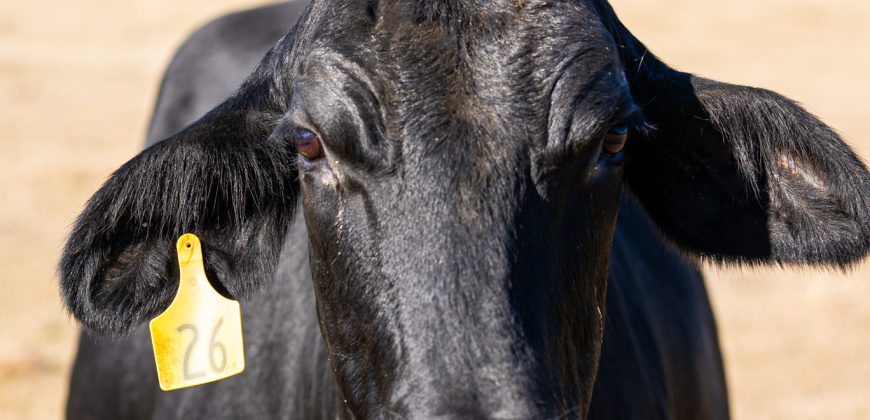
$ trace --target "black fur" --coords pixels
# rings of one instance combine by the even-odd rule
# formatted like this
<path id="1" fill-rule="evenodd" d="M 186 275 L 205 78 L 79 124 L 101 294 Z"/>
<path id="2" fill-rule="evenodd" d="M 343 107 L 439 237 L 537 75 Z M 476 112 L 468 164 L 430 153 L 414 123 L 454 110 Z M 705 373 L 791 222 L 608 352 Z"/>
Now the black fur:
<path id="1" fill-rule="evenodd" d="M 791 101 L 771 91 L 725 84 L 676 73 L 667 82 L 671 93 L 655 96 L 645 108 L 656 129 L 648 139 L 639 139 L 631 144 L 627 167 L 628 182 L 666 234 L 682 249 L 719 262 L 801 264 L 846 268 L 863 258 L 870 246 L 870 197 L 861 192 L 870 190 L 864 165 L 831 129 Z"/>
<path id="2" fill-rule="evenodd" d="M 861 260 L 870 248 L 870 184 L 865 165 L 833 130 L 791 100 L 771 91 L 713 81 L 670 69 L 633 36 L 617 19 L 608 5 L 600 3 L 599 8 L 606 11 L 606 22 L 617 40 L 635 100 L 641 105 L 653 129 L 629 143 L 626 173 L 629 187 L 635 192 L 666 235 L 682 250 L 718 262 L 800 264 L 846 268 Z"/>
<path id="3" fill-rule="evenodd" d="M 267 140 L 277 118 L 267 112 L 249 109 L 249 99 L 243 95 L 262 95 L 253 81 L 235 98 L 206 116 L 194 126 L 146 150 L 116 171 L 90 201 L 77 221 L 63 254 L 59 269 L 64 302 L 75 316 L 87 327 L 116 336 L 124 335 L 136 326 L 160 313 L 170 302 L 177 286 L 177 265 L 174 242 L 182 233 L 192 232 L 201 236 L 204 246 L 206 269 L 211 278 L 232 297 L 246 297 L 263 287 L 264 280 L 274 271 L 296 200 L 296 173 L 292 157 L 293 150 L 283 143 Z"/>
<path id="4" fill-rule="evenodd" d="M 62 293 L 70 309 L 87 327 L 121 336 L 165 308 L 175 289 L 174 239 L 187 230 L 203 236 L 208 274 L 244 305 L 254 359 L 248 376 L 158 398 L 133 410 L 140 417 L 178 417 L 203 412 L 212 400 L 233 409 L 208 411 L 210 416 L 253 416 L 460 417 L 727 418 L 728 409 L 715 326 L 697 268 L 680 259 L 653 231 L 650 222 L 684 252 L 722 262 L 799 263 L 845 267 L 867 254 L 870 177 L 861 162 L 830 129 L 795 104 L 773 93 L 700 79 L 668 68 L 625 29 L 605 2 L 481 1 L 315 1 L 231 99 L 180 133 L 147 150 L 120 169 L 92 199 L 72 233 L 60 267 Z M 288 142 L 298 127 L 315 131 L 323 141 L 326 157 L 312 161 L 294 156 Z M 600 143 L 611 126 L 624 122 L 633 127 L 624 157 L 602 154 Z M 141 335 L 115 348 L 93 346 L 90 354 L 80 354 L 75 378 L 84 378 L 98 353 L 111 356 L 126 348 L 142 358 Z M 299 196 L 306 226 L 287 234 Z M 334 383 L 300 362 L 310 355 L 313 365 L 332 368 Z M 324 392 L 320 398 L 302 392 L 313 382 Z M 83 406 L 71 395 L 71 414 L 84 413 Z M 232 395 L 263 403 L 231 405 Z M 143 385 L 128 387 L 132 393 L 149 391 Z M 318 325 L 324 342 L 312 336 Z"/>

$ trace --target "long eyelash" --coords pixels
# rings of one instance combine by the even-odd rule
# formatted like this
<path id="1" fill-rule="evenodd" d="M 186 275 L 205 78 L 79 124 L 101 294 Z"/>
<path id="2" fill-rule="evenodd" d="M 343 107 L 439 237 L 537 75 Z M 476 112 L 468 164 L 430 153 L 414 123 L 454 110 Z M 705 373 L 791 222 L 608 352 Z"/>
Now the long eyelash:
<path id="1" fill-rule="evenodd" d="M 283 117 L 271 134 L 269 140 L 271 142 L 280 142 L 285 140 L 296 128 L 294 124 L 286 117 Z"/>
<path id="2" fill-rule="evenodd" d="M 652 132 L 656 131 L 656 126 L 649 121 L 641 108 L 636 105 L 632 104 L 627 113 L 623 115 L 621 122 L 627 125 L 630 132 L 637 133 L 647 138 Z"/>

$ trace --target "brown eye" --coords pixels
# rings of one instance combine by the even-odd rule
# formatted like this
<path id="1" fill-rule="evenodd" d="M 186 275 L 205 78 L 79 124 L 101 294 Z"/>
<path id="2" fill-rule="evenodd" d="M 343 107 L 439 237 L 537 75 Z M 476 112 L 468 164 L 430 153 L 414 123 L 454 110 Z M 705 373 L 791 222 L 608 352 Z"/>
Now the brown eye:
<path id="1" fill-rule="evenodd" d="M 602 147 L 604 152 L 612 156 L 619 154 L 623 149 L 627 141 L 629 129 L 627 125 L 623 124 L 619 124 L 612 127 L 605 137 Z"/>
<path id="2" fill-rule="evenodd" d="M 308 159 L 313 160 L 321 157 L 323 152 L 321 142 L 316 134 L 308 130 L 299 128 L 294 133 L 292 139 L 293 144 L 299 154 Z"/>

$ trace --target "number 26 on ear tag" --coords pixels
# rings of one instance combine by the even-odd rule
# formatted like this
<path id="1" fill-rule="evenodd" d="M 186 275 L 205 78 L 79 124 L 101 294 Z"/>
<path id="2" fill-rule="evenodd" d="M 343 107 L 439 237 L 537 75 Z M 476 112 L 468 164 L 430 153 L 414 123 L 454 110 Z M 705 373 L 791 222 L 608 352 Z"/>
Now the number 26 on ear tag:
<path id="1" fill-rule="evenodd" d="M 167 391 L 199 385 L 224 379 L 242 372 L 245 368 L 240 307 L 238 302 L 225 298 L 213 289 L 205 274 L 200 239 L 192 234 L 185 234 L 176 242 L 180 276 L 178 291 L 173 301 L 165 311 L 150 322 L 150 331 L 161 390 Z"/>

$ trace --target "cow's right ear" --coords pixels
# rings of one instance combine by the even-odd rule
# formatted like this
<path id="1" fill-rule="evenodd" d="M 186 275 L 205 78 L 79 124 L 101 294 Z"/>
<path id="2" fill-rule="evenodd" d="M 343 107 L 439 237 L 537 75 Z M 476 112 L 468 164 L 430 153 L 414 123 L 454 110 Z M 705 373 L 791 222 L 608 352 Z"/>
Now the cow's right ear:
<path id="1" fill-rule="evenodd" d="M 83 325 L 97 332 L 119 337 L 163 311 L 174 297 L 178 282 L 175 242 L 184 232 L 196 233 L 202 240 L 206 270 L 211 280 L 236 299 L 245 297 L 262 285 L 274 271 L 295 206 L 296 186 L 295 153 L 290 146 L 269 137 L 280 117 L 280 107 L 268 105 L 267 97 L 272 96 L 268 81 L 251 78 L 235 96 L 180 133 L 144 151 L 116 171 L 91 199 L 77 220 L 63 252 L 59 267 L 61 293 L 66 306 Z"/>

